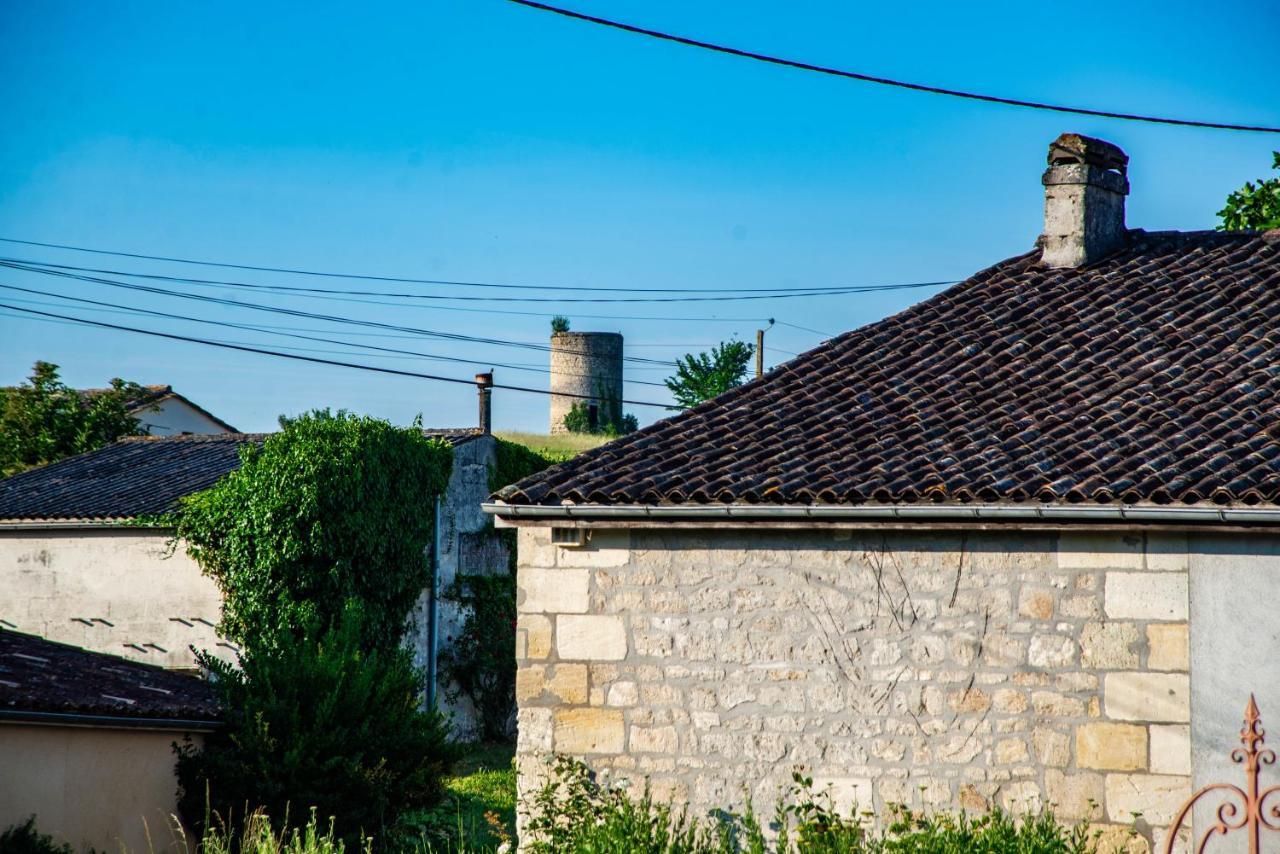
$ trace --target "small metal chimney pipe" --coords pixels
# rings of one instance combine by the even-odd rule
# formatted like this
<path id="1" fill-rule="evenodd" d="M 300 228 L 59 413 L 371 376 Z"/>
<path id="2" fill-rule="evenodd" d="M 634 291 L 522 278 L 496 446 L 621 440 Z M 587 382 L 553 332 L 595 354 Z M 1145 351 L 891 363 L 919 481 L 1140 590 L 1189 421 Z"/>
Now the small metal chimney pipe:
<path id="1" fill-rule="evenodd" d="M 1125 220 L 1125 197 L 1128 193 L 1127 169 L 1128 157 L 1119 147 L 1109 142 L 1067 132 L 1049 144 L 1048 167 L 1041 178 L 1045 189 L 1044 232 L 1040 241 L 1043 263 L 1049 268 L 1075 268 L 1094 263 L 1123 248 L 1127 239 Z"/>
<path id="2" fill-rule="evenodd" d="M 478 390 L 479 418 L 479 426 L 483 434 L 491 434 L 491 398 L 493 383 L 493 372 L 475 374 L 475 382 Z"/>

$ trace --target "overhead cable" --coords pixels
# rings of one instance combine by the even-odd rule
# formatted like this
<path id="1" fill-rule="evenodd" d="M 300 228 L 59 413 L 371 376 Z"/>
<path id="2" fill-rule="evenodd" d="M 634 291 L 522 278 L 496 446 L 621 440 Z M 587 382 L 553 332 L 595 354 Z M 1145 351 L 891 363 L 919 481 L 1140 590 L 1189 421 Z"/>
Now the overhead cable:
<path id="1" fill-rule="evenodd" d="M 422 373 L 282 352 L 255 347 L 150 330 L 48 312 L 0 303 L 0 309 L 20 312 L 27 314 L 69 321 L 89 326 L 152 336 L 166 339 L 319 364 L 462 385 L 475 386 L 473 380 Z M 551 396 L 552 392 L 542 389 L 495 383 L 492 388 Z M 679 409 L 673 405 L 644 401 L 621 399 L 620 402 L 628 405 L 652 407 L 668 410 Z M 584 399 L 594 399 L 592 395 L 575 394 L 566 392 L 555 392 L 556 396 Z"/>
<path id="2" fill-rule="evenodd" d="M 783 58 L 649 29 L 530 0 L 508 0 L 518 5 L 626 32 L 737 57 L 790 68 L 924 93 L 1039 110 L 1120 120 L 1233 131 L 1280 134 L 1280 127 L 1194 120 L 1101 110 L 1003 97 L 909 82 Z"/>

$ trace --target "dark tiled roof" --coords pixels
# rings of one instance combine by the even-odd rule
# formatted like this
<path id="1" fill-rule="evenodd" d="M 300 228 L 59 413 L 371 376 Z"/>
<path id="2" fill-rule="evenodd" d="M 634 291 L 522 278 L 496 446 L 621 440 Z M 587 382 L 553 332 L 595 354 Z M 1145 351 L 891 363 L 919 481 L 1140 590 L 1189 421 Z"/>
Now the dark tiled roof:
<path id="1" fill-rule="evenodd" d="M 1035 251 L 1005 261 L 897 315 L 839 336 L 743 387 L 508 487 L 495 496 L 510 503 L 718 503 L 836 504 L 950 502 L 1280 503 L 1280 233 L 1134 233 L 1127 249 L 1091 268 L 1046 270 Z"/>
<path id="2" fill-rule="evenodd" d="M 217 719 L 218 708 L 209 685 L 199 678 L 48 640 L 30 635 L 0 629 L 0 715 L 20 717 L 30 713 L 92 715 L 145 720 L 181 720 L 211 723 Z"/>
<path id="3" fill-rule="evenodd" d="M 218 434 L 131 438 L 0 480 L 0 519 L 97 520 L 130 518 L 168 511 L 181 498 L 212 486 L 217 480 L 239 466 L 238 448 L 249 443 L 261 443 L 267 434 Z"/>
<path id="4" fill-rule="evenodd" d="M 127 519 L 162 513 L 173 508 L 179 499 L 212 486 L 218 479 L 239 467 L 239 446 L 262 442 L 269 434 L 226 433 L 222 434 L 127 438 L 97 450 L 65 459 L 0 480 L 0 520 L 102 520 Z M 426 435 L 444 440 L 455 446 L 482 435 L 478 428 L 424 429 Z"/>

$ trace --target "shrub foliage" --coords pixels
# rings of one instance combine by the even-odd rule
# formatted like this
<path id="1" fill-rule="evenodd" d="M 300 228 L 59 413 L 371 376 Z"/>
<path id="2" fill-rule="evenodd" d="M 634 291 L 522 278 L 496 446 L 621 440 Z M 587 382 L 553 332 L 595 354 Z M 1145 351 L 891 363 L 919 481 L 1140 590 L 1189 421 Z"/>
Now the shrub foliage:
<path id="1" fill-rule="evenodd" d="M 272 645 L 281 634 L 318 621 L 323 627 L 331 626 L 350 600 L 359 601 L 368 644 L 385 647 L 400 642 L 408 614 L 430 577 L 426 551 L 433 535 L 432 501 L 447 486 L 453 453 L 445 442 L 424 436 L 420 429 L 395 427 L 383 420 L 325 410 L 282 421 L 282 431 L 269 437 L 261 447 L 247 446 L 241 450 L 242 466 L 210 489 L 189 498 L 180 509 L 176 532 L 205 572 L 218 582 L 224 597 L 221 631 L 248 649 Z"/>
<path id="2" fill-rule="evenodd" d="M 1259 178 L 1256 184 L 1249 181 L 1228 196 L 1224 208 L 1218 212 L 1221 221 L 1220 230 L 1264 230 L 1280 228 L 1280 177 L 1270 178 Z M 1280 150 L 1273 153 L 1273 169 L 1280 170 Z"/>
<path id="3" fill-rule="evenodd" d="M 676 373 L 664 381 L 679 406 L 687 409 L 698 405 L 742 384 L 746 377 L 748 364 L 755 352 L 753 345 L 737 340 L 731 340 L 717 345 L 708 353 L 688 354 L 676 360 Z"/>
<path id="4" fill-rule="evenodd" d="M 439 715 L 420 710 L 423 685 L 407 651 L 397 645 L 369 650 L 360 609 L 351 605 L 333 627 L 323 628 L 316 622 L 296 633 L 284 633 L 272 647 L 245 651 L 238 668 L 206 655 L 200 663 L 211 670 L 224 713 L 224 727 L 207 737 L 201 751 L 189 744 L 179 749 L 180 812 L 193 827 L 202 827 L 210 808 L 220 816 L 242 813 L 246 804 L 278 819 L 314 807 L 322 817 L 332 817 L 348 842 L 367 835 L 381 839 L 403 810 L 431 806 L 442 796 L 442 778 L 458 755 Z"/>
<path id="5" fill-rule="evenodd" d="M 599 786 L 580 762 L 556 755 L 546 782 L 533 800 L 525 844 L 539 854 L 558 852 L 616 852 L 643 851 L 655 854 L 973 854 L 1095 854 L 1098 836 L 1083 823 L 1064 825 L 1047 811 L 1017 817 L 998 809 L 982 815 L 916 813 L 904 807 L 892 807 L 881 819 L 882 830 L 873 830 L 866 814 L 851 818 L 838 814 L 827 793 L 814 791 L 812 779 L 795 774 L 791 791 L 779 804 L 767 828 L 749 805 L 743 813 L 719 811 L 714 819 L 699 819 L 653 800 L 647 791 L 632 799 L 622 789 Z"/>
<path id="6" fill-rule="evenodd" d="M 146 392 L 139 384 L 113 379 L 109 388 L 85 396 L 60 381 L 57 365 L 37 360 L 27 382 L 16 387 L 0 389 L 0 476 L 8 476 L 26 469 L 99 448 L 123 436 L 142 434 L 139 419 L 130 413 L 129 404 Z"/>

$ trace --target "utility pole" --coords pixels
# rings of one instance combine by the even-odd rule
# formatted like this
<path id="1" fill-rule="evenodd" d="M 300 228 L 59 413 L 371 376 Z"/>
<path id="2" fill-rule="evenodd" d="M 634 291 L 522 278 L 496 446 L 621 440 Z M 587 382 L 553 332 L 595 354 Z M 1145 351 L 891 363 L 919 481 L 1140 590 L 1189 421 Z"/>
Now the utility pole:
<path id="1" fill-rule="evenodd" d="M 765 332 L 774 325 L 774 318 L 769 318 L 768 325 L 765 329 L 758 329 L 756 335 L 756 370 L 755 374 L 756 378 L 762 377 L 764 370 L 764 340 Z"/>

